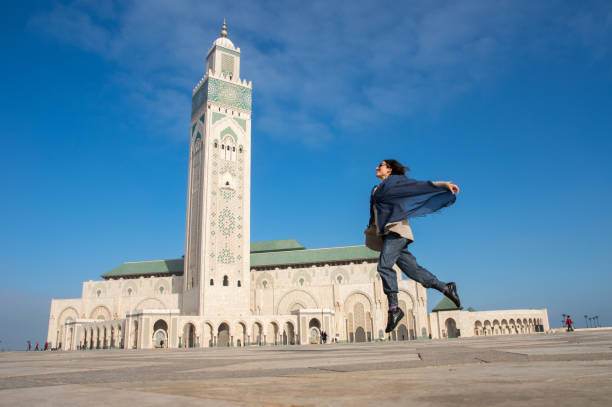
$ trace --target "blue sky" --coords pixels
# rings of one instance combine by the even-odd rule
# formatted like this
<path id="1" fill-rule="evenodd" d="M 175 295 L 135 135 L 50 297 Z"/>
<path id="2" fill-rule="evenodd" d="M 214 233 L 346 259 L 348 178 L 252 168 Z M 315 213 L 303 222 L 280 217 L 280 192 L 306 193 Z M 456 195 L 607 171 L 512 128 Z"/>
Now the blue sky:
<path id="1" fill-rule="evenodd" d="M 454 207 L 414 222 L 416 241 L 411 247 L 419 262 L 444 280 L 456 280 L 464 304 L 479 309 L 548 308 L 551 326 L 559 326 L 562 313 L 569 313 L 583 327 L 585 314 L 599 315 L 601 324 L 612 324 L 609 301 L 612 217 L 610 213 L 612 133 L 612 7 L 609 2 L 520 1 L 312 2 L 78 1 L 24 2 L 4 6 L 0 34 L 3 53 L 0 68 L 0 134 L 2 138 L 0 233 L 0 348 L 22 349 L 26 340 L 45 341 L 50 299 L 80 297 L 82 281 L 93 280 L 122 262 L 179 257 L 183 254 L 190 102 L 191 91 L 203 74 L 206 52 L 219 33 L 222 19 L 227 17 L 229 36 L 242 51 L 242 77 L 253 81 L 252 182 L 252 241 L 293 238 L 310 248 L 361 244 L 368 215 L 368 192 L 375 183 L 374 167 L 383 158 L 396 158 L 409 166 L 415 179 L 452 180 L 463 188 Z M 441 297 L 430 291 L 430 309 Z"/>

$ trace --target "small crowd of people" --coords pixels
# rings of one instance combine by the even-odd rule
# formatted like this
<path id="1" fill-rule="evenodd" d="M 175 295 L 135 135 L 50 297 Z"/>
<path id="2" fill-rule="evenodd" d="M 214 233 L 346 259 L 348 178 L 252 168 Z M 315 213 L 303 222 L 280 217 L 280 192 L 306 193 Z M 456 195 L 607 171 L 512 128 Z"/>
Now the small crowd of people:
<path id="1" fill-rule="evenodd" d="M 31 341 L 27 341 L 27 346 L 26 350 L 29 351 L 45 351 L 49 350 L 49 342 L 45 342 L 44 344 L 44 348 L 40 347 L 38 342 L 37 344 L 36 342 L 34 349 L 32 349 L 32 343 Z"/>

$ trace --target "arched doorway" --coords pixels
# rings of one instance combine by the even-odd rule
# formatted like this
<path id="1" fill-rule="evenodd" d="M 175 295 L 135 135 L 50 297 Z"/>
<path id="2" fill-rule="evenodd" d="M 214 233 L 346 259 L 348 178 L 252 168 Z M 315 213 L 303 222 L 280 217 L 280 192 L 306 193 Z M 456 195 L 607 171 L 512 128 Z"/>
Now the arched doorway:
<path id="1" fill-rule="evenodd" d="M 286 345 L 294 345 L 295 343 L 295 331 L 294 326 L 292 322 L 288 322 L 285 324 L 285 328 L 283 332 L 283 344 Z"/>
<path id="2" fill-rule="evenodd" d="M 366 319 L 366 307 L 360 300 L 354 305 L 353 310 L 354 342 L 366 342 L 366 326 L 370 325 L 370 321 Z"/>
<path id="3" fill-rule="evenodd" d="M 191 323 L 187 323 L 184 328 L 184 343 L 186 348 L 193 348 L 195 345 L 195 326 Z"/>
<path id="4" fill-rule="evenodd" d="M 229 327 L 226 323 L 222 323 L 219 327 L 218 329 L 218 333 L 217 346 L 221 347 L 225 347 L 229 346 Z"/>
<path id="5" fill-rule="evenodd" d="M 491 335 L 491 322 L 487 320 L 485 320 L 484 323 L 483 334 L 486 335 Z"/>
<path id="6" fill-rule="evenodd" d="M 404 341 L 410 339 L 408 329 L 405 324 L 400 324 L 398 328 L 398 340 Z"/>
<path id="7" fill-rule="evenodd" d="M 501 333 L 500 322 L 496 319 L 493 321 L 492 330 L 493 335 L 500 335 Z"/>
<path id="8" fill-rule="evenodd" d="M 480 321 L 476 321 L 474 325 L 474 335 L 476 336 L 480 336 L 482 333 L 482 324 Z"/>
<path id="9" fill-rule="evenodd" d="M 313 344 L 318 343 L 320 343 L 320 332 L 321 326 L 320 321 L 316 318 L 312 318 L 309 323 L 309 343 Z"/>
<path id="10" fill-rule="evenodd" d="M 360 326 L 356 329 L 355 334 L 355 342 L 366 342 L 366 334 L 364 329 Z"/>
<path id="11" fill-rule="evenodd" d="M 154 325 L 153 331 L 154 331 L 153 338 L 154 348 L 168 348 L 168 336 L 167 331 L 168 327 L 166 322 L 161 319 L 156 321 Z"/>
<path id="12" fill-rule="evenodd" d="M 261 345 L 262 343 L 263 330 L 261 325 L 258 321 L 253 324 L 252 331 L 252 342 L 258 345 Z"/>
<path id="13" fill-rule="evenodd" d="M 456 338 L 460 335 L 457 329 L 455 320 L 452 318 L 448 318 L 445 323 L 448 338 Z"/>

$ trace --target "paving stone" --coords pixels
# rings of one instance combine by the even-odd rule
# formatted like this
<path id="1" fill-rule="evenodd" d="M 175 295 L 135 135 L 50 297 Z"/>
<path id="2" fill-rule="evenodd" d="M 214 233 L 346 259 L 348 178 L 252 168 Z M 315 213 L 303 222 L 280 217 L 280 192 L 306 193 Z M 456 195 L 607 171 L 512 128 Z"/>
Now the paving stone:
<path id="1" fill-rule="evenodd" d="M 0 406 L 53 406 L 144 405 L 159 406 L 179 403 L 183 406 L 290 406 L 385 405 L 462 406 L 466 405 L 511 406 L 518 405 L 561 406 L 578 404 L 612 406 L 612 330 L 547 335 L 507 336 L 446 340 L 353 344 L 336 344 L 290 347 L 265 347 L 186 349 L 81 351 L 69 352 L 0 352 Z"/>

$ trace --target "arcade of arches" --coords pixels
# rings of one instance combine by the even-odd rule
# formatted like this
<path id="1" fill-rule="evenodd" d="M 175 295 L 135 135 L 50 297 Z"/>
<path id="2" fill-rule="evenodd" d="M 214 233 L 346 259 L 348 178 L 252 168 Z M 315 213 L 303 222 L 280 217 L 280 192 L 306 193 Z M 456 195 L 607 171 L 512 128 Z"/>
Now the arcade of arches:
<path id="1" fill-rule="evenodd" d="M 327 342 L 369 342 L 383 339 L 401 341 L 428 337 L 428 331 L 424 326 L 419 333 L 410 295 L 400 295 L 399 305 L 405 311 L 405 315 L 394 331 L 387 335 L 382 331 L 383 325 L 374 317 L 381 312 L 374 307 L 370 297 L 363 293 L 352 293 L 344 303 L 344 318 L 335 324 L 345 331 L 343 336 L 333 329 L 335 314 L 331 310 L 307 309 L 296 306 L 292 315 L 279 320 L 264 318 L 252 320 L 226 321 L 200 321 L 179 316 L 147 314 L 144 310 L 125 319 L 103 319 L 107 314 L 101 307 L 91 312 L 100 319 L 79 320 L 76 310 L 69 307 L 60 314 L 56 339 L 63 349 L 164 348 L 170 347 L 187 348 L 205 347 L 285 345 L 322 343 L 322 333 L 327 332 Z M 548 318 L 545 310 L 529 310 L 511 315 L 509 310 L 473 312 L 457 310 L 434 312 L 428 316 L 432 338 L 455 338 L 460 337 L 528 334 L 548 331 Z M 173 331 L 178 333 L 176 340 L 172 341 Z"/>
<path id="2" fill-rule="evenodd" d="M 549 331 L 548 318 L 546 309 L 538 310 L 510 310 L 470 312 L 457 310 L 434 312 L 430 314 L 430 322 L 433 338 L 449 338 L 483 336 L 512 335 L 541 333 Z"/>
<path id="3" fill-rule="evenodd" d="M 523 334 L 539 332 L 543 332 L 543 323 L 542 318 L 512 318 L 508 319 L 501 319 L 501 321 L 497 319 L 480 321 L 480 320 L 475 321 L 473 327 L 475 336 L 490 335 L 508 335 Z"/>

